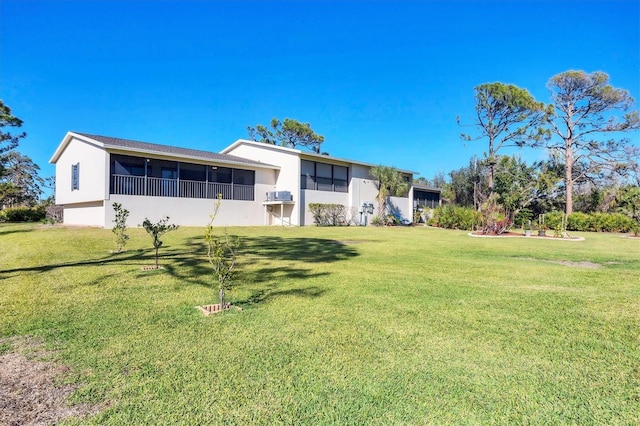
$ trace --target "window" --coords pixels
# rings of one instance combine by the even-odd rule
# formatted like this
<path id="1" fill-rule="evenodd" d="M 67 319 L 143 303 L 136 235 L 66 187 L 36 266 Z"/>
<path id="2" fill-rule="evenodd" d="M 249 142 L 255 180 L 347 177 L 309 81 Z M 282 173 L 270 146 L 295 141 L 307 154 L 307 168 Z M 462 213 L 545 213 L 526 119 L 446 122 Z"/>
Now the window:
<path id="1" fill-rule="evenodd" d="M 315 163 L 311 161 L 303 160 L 301 162 L 301 189 L 315 189 Z"/>
<path id="2" fill-rule="evenodd" d="M 348 192 L 348 167 L 344 166 L 340 166 L 323 163 L 301 160 L 301 189 L 305 189 L 340 192 Z"/>
<path id="3" fill-rule="evenodd" d="M 333 191 L 332 180 L 332 165 L 328 164 L 320 163 L 316 163 L 316 176 L 317 190 L 328 191 Z"/>
<path id="4" fill-rule="evenodd" d="M 79 163 L 77 163 L 72 165 L 72 173 L 71 171 L 72 177 L 72 186 L 71 190 L 79 190 Z"/>
<path id="5" fill-rule="evenodd" d="M 339 166 L 333 166 L 333 171 L 334 175 L 333 179 L 334 185 L 334 191 L 339 192 L 348 192 L 348 168 Z"/>

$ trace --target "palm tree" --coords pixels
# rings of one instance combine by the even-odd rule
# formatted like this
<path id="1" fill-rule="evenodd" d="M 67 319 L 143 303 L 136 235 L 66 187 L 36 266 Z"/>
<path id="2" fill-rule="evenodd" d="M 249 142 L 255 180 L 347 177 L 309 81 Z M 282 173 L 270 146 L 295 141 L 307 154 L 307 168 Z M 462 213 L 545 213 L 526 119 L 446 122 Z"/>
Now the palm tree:
<path id="1" fill-rule="evenodd" d="M 395 167 L 379 165 L 371 168 L 369 173 L 371 177 L 377 181 L 377 186 L 379 191 L 376 197 L 378 204 L 378 216 L 383 219 L 386 214 L 387 204 L 389 196 L 402 196 L 406 195 L 409 189 L 409 183 L 399 171 Z"/>

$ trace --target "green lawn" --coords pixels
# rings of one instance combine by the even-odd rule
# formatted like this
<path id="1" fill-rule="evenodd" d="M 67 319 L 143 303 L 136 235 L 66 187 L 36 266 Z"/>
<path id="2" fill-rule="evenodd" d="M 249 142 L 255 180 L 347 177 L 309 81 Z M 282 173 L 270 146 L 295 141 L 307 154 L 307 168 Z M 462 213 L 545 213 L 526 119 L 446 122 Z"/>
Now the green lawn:
<path id="1" fill-rule="evenodd" d="M 183 228 L 165 235 L 160 271 L 141 271 L 141 267 L 153 264 L 151 240 L 142 229 L 133 229 L 126 253 L 110 254 L 115 239 L 109 230 L 2 224 L 0 228 L 0 336 L 28 335 L 40 337 L 74 373 L 70 380 L 81 383 L 73 402 L 105 403 L 106 409 L 82 424 L 380 424 L 640 424 L 640 241 L 607 234 L 582 234 L 587 240 L 575 242 L 517 238 L 490 239 L 472 238 L 461 232 L 418 227 L 406 228 L 228 228 L 243 239 L 242 270 L 230 299 L 242 309 L 204 317 L 193 306 L 218 302 L 203 247 L 204 228 Z"/>

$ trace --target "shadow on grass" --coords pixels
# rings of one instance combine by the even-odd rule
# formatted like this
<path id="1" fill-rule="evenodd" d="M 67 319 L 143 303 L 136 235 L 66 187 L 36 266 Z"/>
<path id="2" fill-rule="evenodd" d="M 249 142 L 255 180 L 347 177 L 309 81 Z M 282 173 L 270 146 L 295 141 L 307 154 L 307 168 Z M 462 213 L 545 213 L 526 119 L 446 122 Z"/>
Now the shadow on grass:
<path id="1" fill-rule="evenodd" d="M 13 226 L 8 226 L 4 225 L 6 226 L 0 226 L 0 236 L 2 236 L 19 233 L 28 233 L 33 231 L 33 228 L 17 228 Z"/>
<path id="2" fill-rule="evenodd" d="M 289 296 L 302 297 L 317 298 L 323 295 L 327 291 L 318 287 L 298 288 L 282 290 L 278 290 L 275 286 L 275 284 L 272 284 L 255 292 L 254 292 L 245 300 L 238 301 L 236 305 L 243 306 L 248 306 L 267 302 L 276 298 Z"/>
<path id="3" fill-rule="evenodd" d="M 135 261 L 142 261 L 146 259 L 151 261 L 144 264 L 153 264 L 154 260 L 153 250 L 139 249 L 137 250 L 127 251 L 119 253 L 115 253 L 101 258 L 90 260 L 71 262 L 55 263 L 51 264 L 0 270 L 0 279 L 10 278 L 4 274 L 27 272 L 36 272 L 41 273 L 61 268 L 91 266 L 101 266 L 114 263 L 121 263 Z M 129 264 L 137 264 L 135 262 Z"/>
<path id="4" fill-rule="evenodd" d="M 335 240 L 311 238 L 251 237 L 243 237 L 238 252 L 240 279 L 249 282 L 266 282 L 285 279 L 303 279 L 326 275 L 328 273 L 313 273 L 310 269 L 290 266 L 275 267 L 268 265 L 268 261 L 292 261 L 310 263 L 322 263 L 343 261 L 358 255 L 357 250 Z M 189 282 L 209 286 L 211 281 L 212 271 L 206 256 L 207 248 L 203 237 L 196 237 L 186 240 L 187 250 L 181 249 L 171 250 L 167 248 L 161 252 L 163 259 L 163 265 L 167 272 L 176 278 Z M 250 272 L 242 272 L 248 264 L 254 267 Z"/>
<path id="5" fill-rule="evenodd" d="M 287 266 L 272 266 L 270 261 L 281 261 L 302 262 L 311 264 L 337 262 L 347 260 L 358 255 L 357 250 L 338 241 L 328 239 L 306 238 L 258 237 L 243 237 L 238 255 L 239 263 L 237 282 L 267 284 L 264 288 L 251 296 L 243 303 L 254 304 L 282 295 L 296 295 L 310 297 L 319 297 L 324 291 L 318 288 L 278 290 L 275 283 L 291 279 L 300 280 L 329 275 L 329 272 L 315 272 L 310 268 Z M 159 262 L 165 272 L 180 281 L 210 287 L 213 282 L 213 273 L 206 256 L 206 245 L 202 236 L 186 240 L 186 248 L 166 246 L 160 249 Z M 151 248 L 116 253 L 92 260 L 23 267 L 0 271 L 0 279 L 10 278 L 14 273 L 29 272 L 43 273 L 60 268 L 99 266 L 113 264 L 145 267 L 155 265 L 155 251 Z M 156 272 L 137 270 L 136 278 L 140 278 Z M 106 276 L 93 279 L 88 285 L 96 285 L 103 281 Z"/>

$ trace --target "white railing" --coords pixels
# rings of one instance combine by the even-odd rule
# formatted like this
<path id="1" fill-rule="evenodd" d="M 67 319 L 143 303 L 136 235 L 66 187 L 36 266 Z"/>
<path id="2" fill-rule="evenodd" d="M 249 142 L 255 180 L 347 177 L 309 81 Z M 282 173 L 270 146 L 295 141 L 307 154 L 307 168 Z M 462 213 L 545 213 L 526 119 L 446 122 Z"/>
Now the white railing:
<path id="1" fill-rule="evenodd" d="M 111 189 L 109 193 L 123 195 L 157 196 L 172 197 L 197 198 L 203 198 L 216 199 L 220 193 L 223 199 L 246 200 L 254 200 L 255 189 L 253 185 L 245 185 L 207 182 L 159 178 L 139 176 L 117 175 L 112 175 Z"/>

